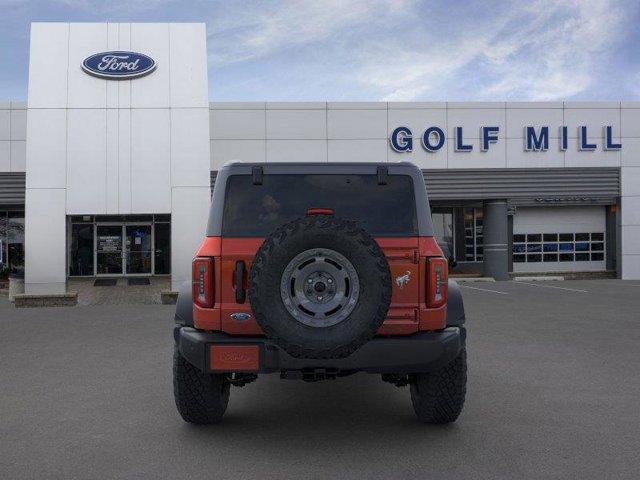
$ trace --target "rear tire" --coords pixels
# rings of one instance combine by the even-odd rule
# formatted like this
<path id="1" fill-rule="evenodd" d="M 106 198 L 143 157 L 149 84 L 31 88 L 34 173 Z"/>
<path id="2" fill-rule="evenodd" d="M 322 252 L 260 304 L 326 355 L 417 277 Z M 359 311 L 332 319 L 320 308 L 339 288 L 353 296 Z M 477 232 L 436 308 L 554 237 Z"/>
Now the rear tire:
<path id="1" fill-rule="evenodd" d="M 465 400 L 467 376 L 466 348 L 463 347 L 457 357 L 449 364 L 434 372 L 417 374 L 413 376 L 410 387 L 412 404 L 418 419 L 423 422 L 433 424 L 441 424 L 454 422 L 461 413 Z"/>
<path id="2" fill-rule="evenodd" d="M 230 386 L 229 382 L 224 375 L 216 374 L 207 374 L 202 372 L 187 361 L 180 353 L 177 347 L 174 347 L 173 368 L 174 398 L 179 413 L 186 422 L 196 424 L 212 424 L 221 422 L 228 405 Z"/>

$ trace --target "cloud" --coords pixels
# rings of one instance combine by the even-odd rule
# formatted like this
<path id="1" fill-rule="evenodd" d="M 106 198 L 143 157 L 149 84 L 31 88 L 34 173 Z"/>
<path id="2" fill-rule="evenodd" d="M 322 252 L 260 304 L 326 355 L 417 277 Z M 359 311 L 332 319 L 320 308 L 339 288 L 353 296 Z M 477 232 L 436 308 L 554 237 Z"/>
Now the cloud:
<path id="1" fill-rule="evenodd" d="M 521 9 L 506 4 L 500 11 L 504 12 L 482 22 L 474 19 L 460 26 L 464 33 L 445 39 L 438 39 L 424 31 L 424 42 L 430 46 L 428 52 L 406 49 L 392 61 L 389 69 L 379 69 L 380 62 L 374 54 L 363 67 L 360 76 L 361 83 L 380 91 L 382 100 L 413 100 L 427 96 L 440 96 L 446 91 L 449 97 L 459 95 L 465 97 L 465 91 L 452 91 L 447 85 L 468 86 L 473 87 L 473 97 L 482 100 L 524 99 L 531 100 L 546 100 L 568 98 L 584 92 L 592 85 L 596 68 L 606 53 L 607 47 L 616 42 L 623 30 L 624 11 L 613 2 L 605 0 L 583 0 L 567 2 L 536 1 Z"/>
<path id="2" fill-rule="evenodd" d="M 300 77 L 317 86 L 320 78 L 327 84 L 340 85 L 352 92 L 363 92 L 370 98 L 386 101 L 427 99 L 548 100 L 576 97 L 590 90 L 607 60 L 607 49 L 621 40 L 630 9 L 616 0 L 578 0 L 558 1 L 546 0 L 499 2 L 420 2 L 414 1 L 356 0 L 349 2 L 329 0 L 321 2 L 271 2 L 241 9 L 218 12 L 209 25 L 210 65 L 217 69 L 260 63 L 262 69 L 270 69 L 268 60 L 285 54 Z"/>
<path id="3" fill-rule="evenodd" d="M 250 4 L 238 9 L 225 9 L 216 13 L 214 19 L 209 22 L 208 26 L 211 49 L 210 59 L 214 65 L 221 66 L 261 58 L 280 51 L 327 40 L 346 30 L 381 22 L 385 18 L 396 16 L 402 12 L 404 5 L 410 2 L 402 0 L 354 0 L 346 2 L 341 0 L 324 0 L 320 2 L 295 0 L 283 2 L 263 2 Z"/>

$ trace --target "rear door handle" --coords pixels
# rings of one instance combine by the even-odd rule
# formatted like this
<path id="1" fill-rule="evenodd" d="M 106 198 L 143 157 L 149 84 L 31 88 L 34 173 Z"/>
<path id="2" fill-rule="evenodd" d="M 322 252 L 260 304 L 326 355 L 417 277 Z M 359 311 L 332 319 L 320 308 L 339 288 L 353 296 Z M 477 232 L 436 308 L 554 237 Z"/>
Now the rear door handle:
<path id="1" fill-rule="evenodd" d="M 234 283 L 235 285 L 235 297 L 236 303 L 244 303 L 246 299 L 246 293 L 244 287 L 244 279 L 245 263 L 242 261 L 237 261 L 235 265 Z"/>

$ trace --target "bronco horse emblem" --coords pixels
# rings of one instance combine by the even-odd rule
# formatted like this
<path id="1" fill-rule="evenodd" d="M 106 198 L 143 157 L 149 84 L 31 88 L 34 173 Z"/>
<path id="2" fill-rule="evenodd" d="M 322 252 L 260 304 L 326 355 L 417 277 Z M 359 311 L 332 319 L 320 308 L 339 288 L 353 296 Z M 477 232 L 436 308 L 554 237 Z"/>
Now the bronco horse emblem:
<path id="1" fill-rule="evenodd" d="M 406 284 L 410 281 L 411 273 L 411 272 L 407 270 L 404 275 L 403 275 L 396 277 L 395 281 L 397 285 L 400 289 L 403 289 Z"/>

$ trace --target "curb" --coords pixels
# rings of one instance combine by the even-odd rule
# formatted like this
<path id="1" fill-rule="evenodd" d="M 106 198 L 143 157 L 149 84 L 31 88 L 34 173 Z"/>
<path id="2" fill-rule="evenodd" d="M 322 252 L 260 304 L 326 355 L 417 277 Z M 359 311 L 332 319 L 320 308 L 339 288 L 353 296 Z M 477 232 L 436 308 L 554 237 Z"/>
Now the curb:
<path id="1" fill-rule="evenodd" d="M 514 281 L 563 281 L 566 279 L 562 276 L 518 276 L 513 278 Z"/>

